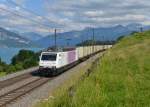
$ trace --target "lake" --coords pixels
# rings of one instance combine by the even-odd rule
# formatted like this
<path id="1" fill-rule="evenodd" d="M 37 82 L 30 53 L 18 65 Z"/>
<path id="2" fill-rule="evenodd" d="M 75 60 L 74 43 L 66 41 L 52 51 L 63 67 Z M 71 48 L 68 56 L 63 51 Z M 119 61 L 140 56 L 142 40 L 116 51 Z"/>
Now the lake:
<path id="1" fill-rule="evenodd" d="M 0 57 L 2 60 L 3 61 L 7 63 L 8 64 L 12 63 L 11 62 L 12 57 L 17 54 L 18 54 L 18 52 L 22 49 L 31 50 L 35 52 L 37 52 L 43 49 L 41 48 L 0 48 Z"/>

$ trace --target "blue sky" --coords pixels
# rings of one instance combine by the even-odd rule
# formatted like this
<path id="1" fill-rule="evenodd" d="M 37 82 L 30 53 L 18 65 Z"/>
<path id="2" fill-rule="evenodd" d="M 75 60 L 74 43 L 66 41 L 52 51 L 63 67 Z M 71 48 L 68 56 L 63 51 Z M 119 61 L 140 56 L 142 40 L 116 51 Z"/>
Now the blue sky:
<path id="1" fill-rule="evenodd" d="M 32 32 L 30 31 L 37 32 L 43 34 L 47 34 L 48 32 L 52 32 L 55 28 L 60 29 L 60 32 L 74 30 L 78 30 L 83 29 L 86 27 L 112 26 L 119 24 L 126 25 L 130 23 L 141 23 L 147 25 L 149 25 L 150 15 L 149 10 L 150 12 L 150 1 L 148 0 L 0 0 L 0 19 L 1 27 L 4 27 L 8 29 L 17 31 L 22 32 Z"/>

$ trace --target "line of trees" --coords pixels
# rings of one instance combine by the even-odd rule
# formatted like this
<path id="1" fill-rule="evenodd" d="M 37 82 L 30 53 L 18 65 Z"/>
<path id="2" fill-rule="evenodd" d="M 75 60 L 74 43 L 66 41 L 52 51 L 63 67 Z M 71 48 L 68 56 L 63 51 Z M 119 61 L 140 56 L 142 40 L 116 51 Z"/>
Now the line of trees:
<path id="1" fill-rule="evenodd" d="M 110 44 L 108 45 L 114 44 L 117 42 L 115 41 L 95 41 L 91 40 L 88 40 L 84 41 L 76 45 L 77 46 L 83 46 L 96 45 L 107 45 Z"/>
<path id="2" fill-rule="evenodd" d="M 39 53 L 36 53 L 32 51 L 28 50 L 20 50 L 18 54 L 13 57 L 11 61 L 11 64 L 7 64 L 0 59 L 0 72 L 6 72 L 6 74 L 8 74 L 21 70 L 25 69 L 38 65 Z"/>

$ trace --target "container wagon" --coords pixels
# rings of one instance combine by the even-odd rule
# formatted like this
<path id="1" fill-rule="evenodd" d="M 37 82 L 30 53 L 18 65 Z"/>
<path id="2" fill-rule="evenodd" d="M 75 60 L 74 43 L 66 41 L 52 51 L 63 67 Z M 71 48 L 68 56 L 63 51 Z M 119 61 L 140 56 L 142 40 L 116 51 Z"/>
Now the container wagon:
<path id="1" fill-rule="evenodd" d="M 83 59 L 89 58 L 94 53 L 105 50 L 106 49 L 112 47 L 110 46 L 103 46 L 99 45 L 97 46 L 87 46 L 74 48 L 68 49 L 66 49 L 62 51 L 50 51 L 42 52 L 40 56 L 39 67 L 39 71 L 45 72 L 49 72 L 49 71 L 53 73 L 51 74 L 55 74 L 54 75 L 63 70 L 75 65 L 81 61 Z"/>

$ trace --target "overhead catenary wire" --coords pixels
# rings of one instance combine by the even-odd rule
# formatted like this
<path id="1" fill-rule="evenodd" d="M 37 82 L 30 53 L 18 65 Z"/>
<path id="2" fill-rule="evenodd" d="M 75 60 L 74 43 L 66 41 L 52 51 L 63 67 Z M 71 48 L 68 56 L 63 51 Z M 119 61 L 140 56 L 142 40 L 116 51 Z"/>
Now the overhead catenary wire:
<path id="1" fill-rule="evenodd" d="M 42 20 L 48 21 L 50 23 L 56 23 L 43 16 L 39 14 L 34 12 L 34 11 L 28 9 L 21 5 L 20 5 L 17 3 L 11 0 L 5 0 L 8 2 L 17 6 L 25 11 L 26 11 L 36 16 L 38 16 L 42 18 Z"/>
<path id="2" fill-rule="evenodd" d="M 22 15 L 15 12 L 11 11 L 7 9 L 1 8 L 0 6 L 0 10 L 7 12 L 16 16 L 21 17 L 26 20 L 30 21 L 40 26 L 37 27 L 39 27 L 44 28 L 50 31 L 51 29 L 53 32 L 54 29 L 49 27 L 49 26 L 46 25 L 35 20 Z M 42 26 L 43 27 L 41 27 L 41 26 Z"/>

